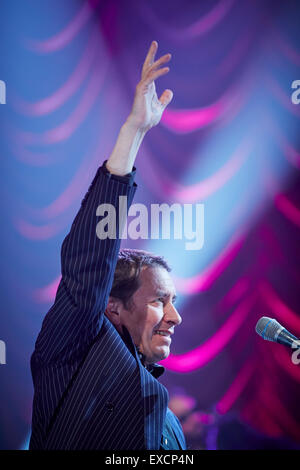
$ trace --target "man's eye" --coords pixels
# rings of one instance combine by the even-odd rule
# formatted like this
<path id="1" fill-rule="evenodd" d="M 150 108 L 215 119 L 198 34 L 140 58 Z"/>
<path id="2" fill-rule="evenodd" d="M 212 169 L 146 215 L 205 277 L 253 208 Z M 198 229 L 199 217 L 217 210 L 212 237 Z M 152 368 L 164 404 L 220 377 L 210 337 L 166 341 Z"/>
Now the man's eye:
<path id="1" fill-rule="evenodd" d="M 162 298 L 158 298 L 154 300 L 154 303 L 164 303 L 164 299 Z"/>

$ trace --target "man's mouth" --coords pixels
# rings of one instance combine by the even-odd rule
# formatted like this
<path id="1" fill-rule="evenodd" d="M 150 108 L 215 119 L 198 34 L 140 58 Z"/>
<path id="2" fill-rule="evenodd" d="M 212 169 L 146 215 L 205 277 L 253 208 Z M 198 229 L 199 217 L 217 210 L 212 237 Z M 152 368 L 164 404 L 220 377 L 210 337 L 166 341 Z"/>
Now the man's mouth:
<path id="1" fill-rule="evenodd" d="M 153 333 L 156 335 L 157 334 L 163 336 L 169 337 L 172 335 L 170 334 L 174 334 L 170 331 L 164 330 L 157 330 Z"/>

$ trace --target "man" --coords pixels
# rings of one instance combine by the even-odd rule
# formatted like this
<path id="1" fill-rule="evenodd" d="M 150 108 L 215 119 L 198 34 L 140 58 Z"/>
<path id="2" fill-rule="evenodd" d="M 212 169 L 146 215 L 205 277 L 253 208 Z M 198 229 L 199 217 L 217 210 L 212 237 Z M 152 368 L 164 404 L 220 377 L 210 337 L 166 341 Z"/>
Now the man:
<path id="1" fill-rule="evenodd" d="M 115 146 L 108 160 L 99 168 L 61 249 L 62 278 L 53 305 L 45 317 L 31 360 L 31 367 L 35 391 L 33 405 L 32 430 L 30 449 L 128 449 L 132 450 L 153 449 L 185 449 L 185 441 L 179 421 L 168 408 L 168 392 L 157 380 L 164 368 L 155 363 L 168 356 L 174 327 L 182 321 L 173 304 L 175 289 L 167 265 L 163 258 L 137 250 L 120 250 L 120 239 L 98 239 L 96 232 L 96 208 L 103 203 L 113 204 L 119 214 L 119 196 L 126 196 L 130 206 L 136 189 L 134 181 L 134 164 L 138 149 L 147 131 L 159 122 L 163 111 L 172 99 L 172 92 L 167 90 L 157 99 L 154 80 L 170 70 L 164 64 L 170 60 L 171 55 L 167 54 L 154 61 L 158 45 L 154 40 L 144 62 L 140 83 L 138 83 L 131 112 L 121 129 Z M 117 229 L 122 221 L 117 220 Z"/>

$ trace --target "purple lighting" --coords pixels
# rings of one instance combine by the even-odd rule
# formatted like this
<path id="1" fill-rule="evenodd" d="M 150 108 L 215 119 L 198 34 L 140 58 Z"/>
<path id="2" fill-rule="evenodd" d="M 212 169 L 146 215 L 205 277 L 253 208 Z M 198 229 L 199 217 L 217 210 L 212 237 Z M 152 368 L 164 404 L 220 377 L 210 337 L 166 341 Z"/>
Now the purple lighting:
<path id="1" fill-rule="evenodd" d="M 256 297 L 253 295 L 241 303 L 230 316 L 228 320 L 217 330 L 215 334 L 201 345 L 193 350 L 181 355 L 176 355 L 171 354 L 168 358 L 162 361 L 162 364 L 167 368 L 173 371 L 183 373 L 191 372 L 202 367 L 210 361 L 223 350 L 242 325 L 252 308 Z"/>

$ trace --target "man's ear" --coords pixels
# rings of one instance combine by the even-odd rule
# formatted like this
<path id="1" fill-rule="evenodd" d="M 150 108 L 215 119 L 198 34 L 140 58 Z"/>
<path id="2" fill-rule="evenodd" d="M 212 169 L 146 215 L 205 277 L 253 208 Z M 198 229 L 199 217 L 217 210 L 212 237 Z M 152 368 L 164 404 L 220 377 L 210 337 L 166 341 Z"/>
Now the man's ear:
<path id="1" fill-rule="evenodd" d="M 123 305 L 121 300 L 110 296 L 107 305 L 105 312 L 105 314 L 114 326 L 119 330 L 122 326 L 121 319 L 121 315 L 120 315 L 123 308 Z"/>

